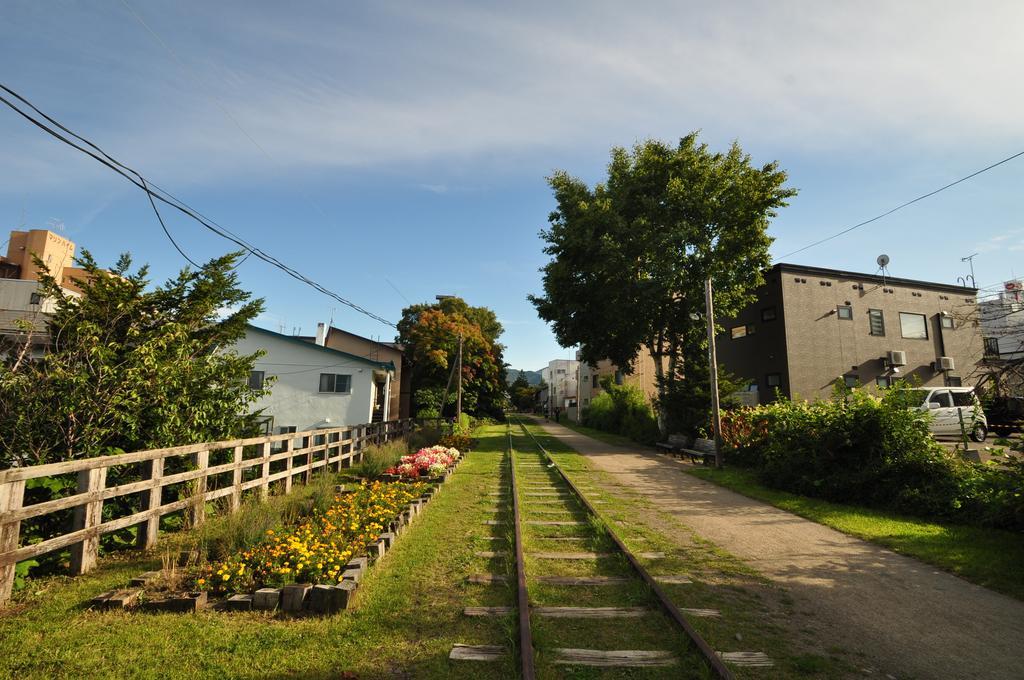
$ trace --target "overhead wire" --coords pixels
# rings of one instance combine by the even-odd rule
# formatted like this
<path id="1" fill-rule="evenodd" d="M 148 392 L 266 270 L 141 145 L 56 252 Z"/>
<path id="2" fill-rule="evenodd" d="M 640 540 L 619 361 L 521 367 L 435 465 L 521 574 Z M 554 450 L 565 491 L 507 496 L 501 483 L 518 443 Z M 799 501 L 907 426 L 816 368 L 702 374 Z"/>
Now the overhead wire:
<path id="1" fill-rule="evenodd" d="M 802 252 L 844 235 L 862 227 L 882 219 L 902 209 L 939 193 L 1024 155 L 1024 150 L 1014 154 L 936 189 L 912 199 L 876 216 L 858 223 L 829 236 L 775 258 L 776 262 Z"/>
<path id="2" fill-rule="evenodd" d="M 152 182 L 144 179 L 142 174 L 111 156 L 93 142 L 71 130 L 39 109 L 24 97 L 0 82 L 0 89 L 29 108 L 55 127 L 83 143 L 84 147 L 31 115 L 8 98 L 0 94 L 0 101 L 34 125 L 69 146 L 87 155 L 115 172 L 145 192 L 151 201 L 158 201 L 177 210 L 219 236 L 233 243 L 263 261 L 277 268 L 297 280 L 332 298 L 358 312 L 388 326 L 396 328 L 396 324 L 378 315 L 330 290 L 215 222 Z M 161 225 L 169 236 L 162 217 Z M 184 257 L 184 252 L 175 243 L 175 246 Z"/>

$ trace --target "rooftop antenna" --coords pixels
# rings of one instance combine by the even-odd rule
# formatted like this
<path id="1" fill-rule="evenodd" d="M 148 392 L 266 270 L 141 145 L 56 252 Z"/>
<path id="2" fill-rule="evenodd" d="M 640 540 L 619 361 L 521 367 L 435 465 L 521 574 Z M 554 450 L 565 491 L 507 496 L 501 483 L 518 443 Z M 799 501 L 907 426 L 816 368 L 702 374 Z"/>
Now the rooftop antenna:
<path id="1" fill-rule="evenodd" d="M 63 220 L 56 218 L 52 218 L 46 223 L 50 228 L 55 231 L 63 232 L 65 228 Z"/>
<path id="2" fill-rule="evenodd" d="M 976 288 L 976 280 L 974 274 L 973 263 L 973 259 L 979 254 L 977 253 L 972 254 L 972 255 L 961 258 L 961 262 L 968 262 L 970 266 L 971 274 L 967 277 L 958 277 L 958 280 L 964 279 L 964 284 L 966 288 L 966 279 L 969 279 L 971 283 L 971 287 Z"/>
<path id="3" fill-rule="evenodd" d="M 889 255 L 883 253 L 879 255 L 876 259 L 876 263 L 877 263 L 882 273 L 883 282 L 883 286 L 887 285 L 885 280 L 887 273 L 887 266 L 890 261 Z"/>

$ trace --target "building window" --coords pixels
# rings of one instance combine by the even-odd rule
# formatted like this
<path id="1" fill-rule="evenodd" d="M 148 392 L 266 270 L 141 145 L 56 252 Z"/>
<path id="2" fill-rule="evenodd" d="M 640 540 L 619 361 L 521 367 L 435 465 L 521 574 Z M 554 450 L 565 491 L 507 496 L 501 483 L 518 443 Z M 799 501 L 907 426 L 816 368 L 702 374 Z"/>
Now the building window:
<path id="1" fill-rule="evenodd" d="M 350 393 L 351 389 L 351 375 L 339 374 L 324 374 L 320 374 L 319 392 L 324 393 Z"/>
<path id="2" fill-rule="evenodd" d="M 853 311 L 851 306 L 841 305 L 837 307 L 838 318 L 842 320 L 853 320 Z"/>
<path id="3" fill-rule="evenodd" d="M 847 375 L 843 376 L 844 383 L 847 388 L 853 388 L 857 387 L 861 384 L 857 375 Z"/>
<path id="4" fill-rule="evenodd" d="M 878 376 L 875 381 L 877 386 L 883 388 L 889 388 L 891 385 L 891 379 L 887 376 Z"/>
<path id="5" fill-rule="evenodd" d="M 928 339 L 926 316 L 922 314 L 906 313 L 900 311 L 899 315 L 902 337 L 908 339 Z"/>
<path id="6" fill-rule="evenodd" d="M 1000 353 L 999 347 L 998 338 L 994 337 L 987 337 L 983 339 L 984 341 L 984 355 L 987 357 L 998 357 Z"/>
<path id="7" fill-rule="evenodd" d="M 249 373 L 248 385 L 250 389 L 259 390 L 263 388 L 265 377 L 265 372 L 254 370 Z"/>
<path id="8" fill-rule="evenodd" d="M 565 369 L 557 369 L 556 372 L 556 374 L 565 374 Z"/>
<path id="9" fill-rule="evenodd" d="M 34 305 L 38 305 L 42 303 L 42 295 L 39 293 L 30 293 L 30 300 L 29 304 Z"/>
<path id="10" fill-rule="evenodd" d="M 766 374 L 766 385 L 770 388 L 778 387 L 781 386 L 781 374 L 777 373 Z"/>
<path id="11" fill-rule="evenodd" d="M 777 316 L 776 308 L 774 306 L 768 307 L 761 310 L 761 321 L 766 322 L 776 320 Z"/>
<path id="12" fill-rule="evenodd" d="M 946 386 L 953 387 L 962 387 L 962 378 L 958 377 L 953 377 L 947 376 L 946 381 Z M 972 403 L 967 405 L 973 405 Z"/>
<path id="13" fill-rule="evenodd" d="M 954 321 L 952 316 L 947 315 L 943 315 L 940 317 L 941 323 L 941 327 L 947 329 L 954 329 Z"/>
<path id="14" fill-rule="evenodd" d="M 746 324 L 748 325 L 733 327 L 731 330 L 731 339 L 737 339 L 755 334 L 756 328 L 753 324 Z"/>
<path id="15" fill-rule="evenodd" d="M 884 316 L 882 310 L 876 309 L 869 309 L 868 311 L 870 335 L 877 336 L 884 336 L 885 334 Z"/>
<path id="16" fill-rule="evenodd" d="M 614 381 L 616 385 L 622 385 L 624 381 L 624 377 L 621 370 L 617 370 L 614 377 Z"/>
<path id="17" fill-rule="evenodd" d="M 592 377 L 592 388 L 594 389 L 598 389 L 599 387 L 599 377 L 596 373 Z"/>

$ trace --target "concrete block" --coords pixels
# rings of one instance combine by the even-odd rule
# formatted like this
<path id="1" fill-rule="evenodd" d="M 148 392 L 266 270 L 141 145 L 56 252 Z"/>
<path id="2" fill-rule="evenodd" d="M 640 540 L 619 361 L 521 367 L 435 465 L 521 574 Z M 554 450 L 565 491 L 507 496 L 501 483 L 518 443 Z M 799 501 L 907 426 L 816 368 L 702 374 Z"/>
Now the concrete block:
<path id="1" fill-rule="evenodd" d="M 355 557 L 350 560 L 346 565 L 346 569 L 351 569 L 356 568 L 365 571 L 369 564 L 369 560 L 365 557 Z"/>
<path id="2" fill-rule="evenodd" d="M 280 603 L 281 593 L 280 589 L 270 588 L 263 588 L 256 591 L 253 596 L 253 609 L 271 611 L 277 609 Z"/>
<path id="3" fill-rule="evenodd" d="M 284 611 L 293 612 L 297 612 L 303 609 L 307 596 L 312 588 L 312 584 L 291 584 L 284 586 L 281 590 L 281 607 Z"/>
<path id="4" fill-rule="evenodd" d="M 357 583 L 361 580 L 363 573 L 363 569 L 354 568 L 352 569 L 347 569 L 342 572 L 342 580 Z"/>
<path id="5" fill-rule="evenodd" d="M 393 547 L 396 537 L 395 532 L 386 532 L 380 535 L 380 539 L 384 541 L 386 549 L 390 549 Z"/>
<path id="6" fill-rule="evenodd" d="M 378 539 L 377 541 L 367 546 L 367 555 L 371 561 L 375 561 L 380 558 L 383 557 L 386 552 L 386 545 L 382 539 Z"/>
<path id="7" fill-rule="evenodd" d="M 309 609 L 314 612 L 324 614 L 330 614 L 348 608 L 350 599 L 356 588 L 356 584 L 352 582 L 343 582 L 338 585 L 317 585 L 312 588 L 309 597 Z"/>
<path id="8" fill-rule="evenodd" d="M 122 610 L 132 606 L 138 601 L 143 591 L 142 589 L 121 589 L 115 591 L 107 598 L 103 608 L 110 610 Z"/>
<path id="9" fill-rule="evenodd" d="M 250 594 L 236 594 L 228 598 L 226 605 L 229 610 L 236 611 L 248 611 L 253 609 L 254 596 Z"/>
<path id="10" fill-rule="evenodd" d="M 161 571 L 147 571 L 129 580 L 129 586 L 136 587 L 144 587 L 155 581 L 161 577 L 162 573 Z"/>

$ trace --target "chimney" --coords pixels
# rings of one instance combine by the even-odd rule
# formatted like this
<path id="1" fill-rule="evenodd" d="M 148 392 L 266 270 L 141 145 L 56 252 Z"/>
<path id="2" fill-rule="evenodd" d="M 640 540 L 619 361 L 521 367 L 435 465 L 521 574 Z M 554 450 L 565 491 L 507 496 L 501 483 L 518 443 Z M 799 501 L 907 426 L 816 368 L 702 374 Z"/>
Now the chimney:
<path id="1" fill-rule="evenodd" d="M 317 326 L 315 344 L 321 346 L 325 346 L 326 336 L 326 327 L 324 323 L 320 322 Z"/>

